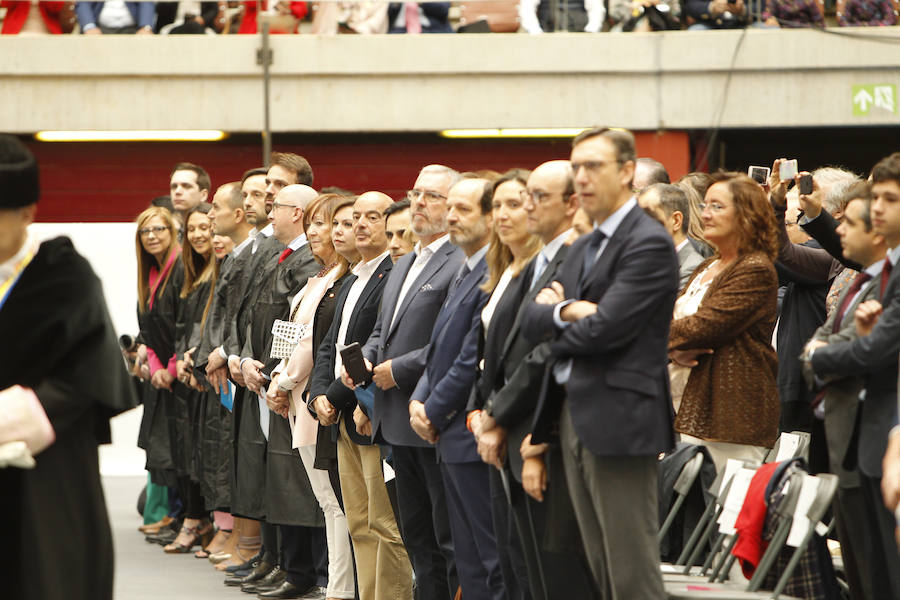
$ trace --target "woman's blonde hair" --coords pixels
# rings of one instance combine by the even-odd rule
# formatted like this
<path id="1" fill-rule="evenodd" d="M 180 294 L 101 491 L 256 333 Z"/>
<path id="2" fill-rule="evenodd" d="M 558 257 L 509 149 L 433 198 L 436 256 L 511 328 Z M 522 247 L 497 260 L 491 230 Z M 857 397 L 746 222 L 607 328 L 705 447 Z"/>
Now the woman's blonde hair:
<path id="1" fill-rule="evenodd" d="M 317 212 L 322 212 L 327 223 L 331 224 L 336 213 L 341 209 L 348 206 L 352 207 L 355 201 L 355 196 L 344 196 L 337 194 L 328 193 L 317 196 L 307 207 L 303 215 L 304 231 L 307 230 L 313 218 Z M 339 253 L 335 251 L 338 274 L 338 278 L 349 270 L 349 261 Z M 322 263 L 320 257 L 314 257 L 321 265 Z M 331 243 L 333 247 L 333 238 Z M 326 267 L 330 265 L 322 265 Z"/>
<path id="2" fill-rule="evenodd" d="M 149 307 L 150 292 L 149 277 L 151 267 L 157 266 L 164 277 L 157 286 L 158 293 L 162 293 L 167 285 L 171 270 L 163 272 L 173 252 L 179 249 L 177 241 L 177 232 L 174 217 L 170 211 L 161 207 L 151 206 L 138 215 L 136 222 L 137 227 L 135 234 L 136 253 L 138 270 L 138 289 L 139 311 L 144 313 Z M 149 221 L 156 217 L 161 218 L 170 233 L 170 244 L 161 265 L 156 265 L 156 258 L 144 249 L 141 239 L 140 229 L 144 227 Z"/>

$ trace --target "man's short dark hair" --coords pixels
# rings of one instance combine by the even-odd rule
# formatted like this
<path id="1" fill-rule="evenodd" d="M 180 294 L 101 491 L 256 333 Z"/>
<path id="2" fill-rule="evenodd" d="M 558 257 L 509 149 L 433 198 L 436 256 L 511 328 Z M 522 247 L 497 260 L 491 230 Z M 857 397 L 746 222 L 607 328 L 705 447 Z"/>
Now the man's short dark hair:
<path id="1" fill-rule="evenodd" d="M 211 180 L 206 170 L 201 166 L 188 162 L 180 162 L 173 168 L 170 174 L 170 178 L 177 171 L 191 171 L 195 173 L 198 187 L 201 190 L 211 190 Z"/>
<path id="2" fill-rule="evenodd" d="M 394 214 L 402 211 L 409 208 L 411 203 L 409 199 L 405 198 L 394 202 L 385 209 L 384 214 L 385 219 Z"/>
<path id="3" fill-rule="evenodd" d="M 881 160 L 873 167 L 871 174 L 871 179 L 873 183 L 879 183 L 887 181 L 894 181 L 900 185 L 900 152 L 895 152 Z"/>
<path id="4" fill-rule="evenodd" d="M 261 175 L 266 177 L 268 170 L 264 167 L 258 167 L 256 168 L 250 169 L 244 172 L 242 176 L 240 184 L 242 186 L 248 178 Z"/>
<path id="5" fill-rule="evenodd" d="M 671 184 L 671 179 L 664 165 L 660 162 L 651 158 L 641 157 L 643 158 L 637 158 L 636 165 L 643 165 L 649 169 L 649 177 L 647 178 L 650 185 L 662 183 L 663 184 Z"/>
<path id="6" fill-rule="evenodd" d="M 320 195 L 329 194 L 335 194 L 335 195 L 348 197 L 357 195 L 354 192 L 338 186 L 326 186 L 319 191 Z"/>
<path id="7" fill-rule="evenodd" d="M 657 183 L 647 187 L 643 190 L 642 195 L 652 191 L 656 191 L 658 196 L 660 206 L 668 218 L 676 211 L 682 213 L 682 219 L 681 232 L 687 235 L 690 223 L 690 204 L 687 196 L 683 190 L 675 185 L 663 183 Z"/>
<path id="8" fill-rule="evenodd" d="M 870 208 L 873 197 L 871 184 L 866 181 L 857 181 L 850 185 L 845 191 L 841 199 L 841 203 L 844 208 L 853 200 L 861 200 L 864 204 L 863 214 L 861 219 L 867 232 L 872 231 L 873 226 L 871 218 Z"/>
<path id="9" fill-rule="evenodd" d="M 634 136 L 630 131 L 623 129 L 616 129 L 605 127 L 597 127 L 580 132 L 573 140 L 572 145 L 573 148 L 584 141 L 594 137 L 602 136 L 614 146 L 617 160 L 622 163 L 636 160 L 635 140 Z"/>
<path id="10" fill-rule="evenodd" d="M 272 152 L 270 160 L 270 165 L 274 166 L 276 165 L 292 171 L 296 174 L 296 180 L 294 183 L 306 185 L 311 187 L 313 183 L 313 172 L 308 160 L 299 155 L 291 153 Z"/>
<path id="11" fill-rule="evenodd" d="M 151 200 L 150 206 L 160 207 L 165 208 L 171 212 L 174 212 L 174 207 L 170 195 L 165 195 L 163 196 L 157 196 Z"/>

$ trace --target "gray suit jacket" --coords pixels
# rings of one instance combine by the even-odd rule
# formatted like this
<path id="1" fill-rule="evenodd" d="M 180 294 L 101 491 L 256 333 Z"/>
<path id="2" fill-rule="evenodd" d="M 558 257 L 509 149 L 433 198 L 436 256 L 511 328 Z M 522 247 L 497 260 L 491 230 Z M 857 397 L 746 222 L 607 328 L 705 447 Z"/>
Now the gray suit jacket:
<path id="1" fill-rule="evenodd" d="M 864 377 L 866 394 L 860 419 L 858 461 L 860 472 L 871 478 L 879 478 L 883 475 L 881 462 L 886 450 L 889 429 L 897 423 L 898 411 L 897 393 L 898 375 L 898 353 L 900 349 L 900 268 L 895 268 L 891 273 L 882 298 L 883 312 L 871 333 L 867 336 L 848 341 L 835 343 L 815 350 L 811 361 L 814 371 L 821 376 L 845 376 L 860 375 Z"/>
<path id="2" fill-rule="evenodd" d="M 679 265 L 679 289 L 683 288 L 687 283 L 696 268 L 705 260 L 703 256 L 699 254 L 689 241 L 677 253 Z"/>
<path id="3" fill-rule="evenodd" d="M 410 288 L 393 319 L 402 285 L 416 257 L 416 253 L 410 253 L 400 259 L 391 271 L 385 286 L 380 311 L 374 328 L 363 349 L 364 355 L 374 366 L 390 359 L 392 373 L 397 386 L 385 391 L 375 387 L 372 421 L 373 440 L 386 442 L 393 445 L 424 447 L 431 446 L 415 433 L 409 424 L 409 399 L 425 369 L 431 334 L 437 316 L 446 297 L 449 285 L 453 282 L 464 260 L 464 253 L 448 241 L 436 251 Z"/>
<path id="4" fill-rule="evenodd" d="M 858 487 L 859 483 L 858 469 L 849 470 L 843 467 L 853 437 L 859 404 L 859 395 L 865 384 L 864 378 L 860 376 L 849 376 L 829 382 L 825 390 L 824 401 L 825 423 L 829 459 L 832 470 L 839 476 L 840 485 L 845 488 Z M 838 331 L 833 330 L 838 311 L 833 311 L 824 324 L 817 329 L 811 339 L 831 344 L 857 339 L 853 315 L 860 302 L 878 298 L 878 282 L 871 282 L 848 306 L 841 321 Z M 838 307 L 842 306 L 849 291 L 849 285 L 839 296 Z"/>

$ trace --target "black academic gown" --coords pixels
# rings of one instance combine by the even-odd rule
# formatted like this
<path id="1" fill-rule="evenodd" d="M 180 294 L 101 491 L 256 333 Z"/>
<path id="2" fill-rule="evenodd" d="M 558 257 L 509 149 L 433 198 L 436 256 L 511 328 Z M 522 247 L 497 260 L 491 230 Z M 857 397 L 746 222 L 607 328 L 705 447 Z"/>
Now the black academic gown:
<path id="1" fill-rule="evenodd" d="M 175 442 L 171 437 L 169 419 L 173 418 L 175 401 L 172 392 L 145 385 L 144 410 L 137 445 L 146 451 L 146 467 L 153 483 L 169 487 L 177 486 L 177 464 L 173 449 Z M 175 325 L 178 295 L 183 277 L 183 268 L 179 257 L 174 264 L 165 288 L 156 292 L 152 308 L 137 312 L 141 339 L 153 351 L 164 365 L 175 352 Z"/>
<path id="2" fill-rule="evenodd" d="M 86 260 L 76 253 L 67 237 L 44 242 L 0 309 L 0 390 L 16 384 L 34 388 L 55 430 L 56 442 L 36 457 L 37 465 L 32 471 L 13 468 L 0 469 L 0 513 L 7 518 L 3 540 L 7 553 L 0 570 L 4 598 L 47 600 L 111 600 L 114 573 L 112 539 L 100 478 L 97 445 L 110 442 L 109 418 L 136 405 L 134 390 L 124 364 L 99 281 Z"/>
<path id="3" fill-rule="evenodd" d="M 170 429 L 178 443 L 175 449 L 177 473 L 181 476 L 187 476 L 199 484 L 200 480 L 200 446 L 202 421 L 206 408 L 207 392 L 196 390 L 185 384 L 179 382 L 173 385 L 175 412 L 175 419 L 170 421 L 170 426 L 174 424 L 174 430 Z M 175 349 L 178 359 L 183 360 L 184 353 L 199 346 L 203 316 L 209 297 L 211 282 L 202 282 L 184 298 L 179 296 L 177 303 Z"/>

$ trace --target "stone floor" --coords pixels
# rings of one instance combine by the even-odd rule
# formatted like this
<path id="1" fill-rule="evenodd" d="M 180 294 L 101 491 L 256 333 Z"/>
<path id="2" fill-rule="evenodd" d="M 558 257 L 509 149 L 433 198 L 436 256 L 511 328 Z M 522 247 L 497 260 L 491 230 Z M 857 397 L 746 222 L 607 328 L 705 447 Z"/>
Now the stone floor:
<path id="1" fill-rule="evenodd" d="M 152 600 L 173 599 L 198 600 L 217 599 L 247 599 L 255 597 L 240 592 L 237 588 L 223 586 L 223 575 L 213 569 L 209 561 L 196 559 L 192 553 L 176 555 L 163 554 L 161 546 L 144 542 L 144 536 L 136 529 L 143 521 L 136 509 L 137 498 L 145 482 L 145 478 L 124 476 L 106 476 L 103 480 L 115 545 L 115 600 Z"/>

